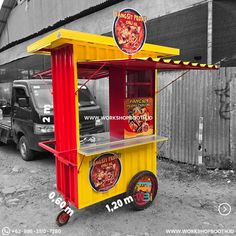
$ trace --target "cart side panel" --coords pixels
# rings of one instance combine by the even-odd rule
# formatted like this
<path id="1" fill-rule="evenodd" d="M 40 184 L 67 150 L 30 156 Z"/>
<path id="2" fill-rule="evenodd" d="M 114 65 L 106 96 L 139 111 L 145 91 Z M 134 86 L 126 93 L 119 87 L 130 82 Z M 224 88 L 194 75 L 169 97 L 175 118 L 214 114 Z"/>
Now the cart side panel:
<path id="1" fill-rule="evenodd" d="M 53 92 L 55 133 L 56 146 L 55 149 L 59 153 L 56 157 L 57 190 L 64 196 L 64 198 L 72 203 L 76 206 L 78 206 L 77 185 L 77 155 L 76 148 L 77 150 L 76 129 L 75 92 L 74 72 L 73 49 L 73 45 L 65 45 L 65 46 L 52 51 L 52 70 Z M 60 154 L 61 152 L 65 152 L 64 154 Z"/>
<path id="2" fill-rule="evenodd" d="M 127 191 L 127 187 L 133 176 L 137 173 L 141 171 L 148 170 L 156 174 L 156 143 L 147 144 L 130 148 L 128 148 L 114 152 L 120 155 L 121 167 L 121 172 L 120 177 L 116 185 L 111 189 L 107 192 L 97 192 L 93 190 L 89 180 L 89 174 L 92 161 L 100 154 L 96 155 L 84 157 L 78 176 L 78 180 L 79 188 L 78 186 L 79 200 L 79 208 L 83 208 L 104 200 L 108 199 L 112 197 L 123 193 Z M 78 160 L 82 160 L 83 156 L 78 154 Z"/>
<path id="3" fill-rule="evenodd" d="M 109 89 L 110 93 L 109 96 L 110 100 L 109 102 L 110 106 L 109 108 L 110 112 L 110 116 L 117 117 L 123 117 L 124 115 L 124 110 L 125 90 L 125 84 L 126 72 L 125 68 L 110 68 L 109 73 Z M 120 119 L 110 119 L 110 136 L 122 139 L 124 138 L 124 120 Z"/>

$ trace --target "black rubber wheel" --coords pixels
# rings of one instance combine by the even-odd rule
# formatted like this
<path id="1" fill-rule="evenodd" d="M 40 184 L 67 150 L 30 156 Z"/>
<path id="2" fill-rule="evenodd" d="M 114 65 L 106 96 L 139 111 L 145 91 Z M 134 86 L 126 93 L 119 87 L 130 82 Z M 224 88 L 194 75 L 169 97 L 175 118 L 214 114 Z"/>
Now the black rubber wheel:
<path id="1" fill-rule="evenodd" d="M 137 173 L 131 180 L 129 184 L 127 192 L 127 196 L 132 196 L 133 200 L 133 202 L 129 205 L 135 210 L 143 210 L 150 206 L 155 198 L 157 193 L 158 187 L 158 182 L 156 177 L 152 172 L 148 171 L 142 171 L 138 173 Z"/>
<path id="2" fill-rule="evenodd" d="M 30 161 L 34 159 L 34 153 L 29 147 L 28 141 L 27 140 L 25 136 L 22 136 L 19 141 L 19 148 L 22 159 L 26 161 Z"/>
<path id="3" fill-rule="evenodd" d="M 70 216 L 71 215 L 67 214 L 64 210 L 60 212 L 57 217 L 56 220 L 57 225 L 60 227 L 66 224 L 67 224 L 68 220 L 69 222 Z"/>

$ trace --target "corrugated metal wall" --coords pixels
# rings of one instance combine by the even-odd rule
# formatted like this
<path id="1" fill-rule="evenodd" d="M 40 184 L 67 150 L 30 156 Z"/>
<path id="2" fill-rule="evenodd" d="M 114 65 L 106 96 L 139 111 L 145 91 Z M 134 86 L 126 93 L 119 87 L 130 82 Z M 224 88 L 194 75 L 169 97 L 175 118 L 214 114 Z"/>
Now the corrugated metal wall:
<path id="1" fill-rule="evenodd" d="M 230 76 L 230 101 L 229 99 L 230 105 L 230 114 L 231 112 L 230 119 L 230 144 L 231 156 L 236 163 L 236 69 L 235 67 L 233 68 L 228 68 L 228 72 Z"/>
<path id="2" fill-rule="evenodd" d="M 159 146 L 160 150 L 160 155 L 164 156 L 172 160 L 194 164 L 197 164 L 198 150 L 199 146 L 198 142 L 199 122 L 200 117 L 203 117 L 203 160 L 207 166 L 213 167 L 217 167 L 222 160 L 230 156 L 236 162 L 236 68 L 222 68 L 217 71 L 190 71 L 180 79 L 159 93 L 158 126 L 160 135 L 168 137 L 169 141 Z M 107 79 L 103 79 L 96 82 L 89 82 L 88 85 L 92 92 L 97 98 L 97 102 L 102 107 L 104 115 L 109 115 L 109 106 L 107 96 L 109 96 L 108 83 Z M 185 72 L 183 71 L 167 71 L 158 73 L 159 83 L 159 90 Z M 108 130 L 108 121 L 105 126 Z"/>
<path id="3" fill-rule="evenodd" d="M 231 155 L 231 148 L 235 149 L 236 133 L 234 130 L 236 119 L 236 115 L 234 110 L 236 101 L 236 95 L 235 91 L 236 85 L 235 78 L 236 68 L 223 68 L 218 71 L 191 71 L 185 75 L 179 80 L 168 87 L 159 94 L 159 111 L 158 115 L 159 123 L 159 133 L 170 138 L 169 142 L 163 145 L 160 149 L 162 155 L 172 160 L 194 164 L 197 164 L 199 147 L 198 141 L 199 123 L 200 117 L 203 117 L 203 160 L 206 165 L 210 167 L 214 167 L 218 166 L 222 160 L 230 156 L 236 161 L 235 154 Z M 182 72 L 161 72 L 159 75 L 159 89 L 178 77 Z"/>

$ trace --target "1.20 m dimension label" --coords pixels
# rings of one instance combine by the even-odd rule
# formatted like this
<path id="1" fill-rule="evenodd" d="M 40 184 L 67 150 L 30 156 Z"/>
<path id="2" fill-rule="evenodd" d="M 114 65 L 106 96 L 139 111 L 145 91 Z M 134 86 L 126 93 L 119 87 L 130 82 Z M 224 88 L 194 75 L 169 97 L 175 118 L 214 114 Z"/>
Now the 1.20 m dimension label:
<path id="1" fill-rule="evenodd" d="M 127 205 L 133 202 L 134 201 L 132 196 L 128 196 L 128 197 L 121 199 L 117 199 L 119 200 L 114 201 L 110 204 L 108 204 L 105 206 L 109 212 L 112 212 L 124 206 L 125 205 Z"/>

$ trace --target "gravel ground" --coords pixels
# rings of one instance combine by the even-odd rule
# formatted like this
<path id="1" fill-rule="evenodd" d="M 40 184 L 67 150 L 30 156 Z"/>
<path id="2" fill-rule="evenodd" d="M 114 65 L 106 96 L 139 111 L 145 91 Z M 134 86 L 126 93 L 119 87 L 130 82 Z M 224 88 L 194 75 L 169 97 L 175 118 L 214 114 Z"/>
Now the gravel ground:
<path id="1" fill-rule="evenodd" d="M 55 224 L 55 218 L 60 210 L 58 206 L 51 202 L 48 197 L 49 193 L 55 190 L 55 169 L 54 158 L 49 155 L 39 155 L 34 162 L 24 162 L 13 145 L 0 146 L 0 233 L 7 235 L 8 231 L 1 231 L 3 227 L 8 227 L 11 231 L 10 235 L 53 235 L 78 236 L 83 235 L 88 236 L 99 235 L 104 236 L 143 235 L 147 236 L 152 235 L 162 236 L 167 235 L 184 235 L 180 233 L 167 233 L 167 229 L 230 229 L 235 231 L 235 234 L 225 233 L 221 235 L 236 235 L 236 176 L 234 171 L 229 171 L 217 170 L 199 174 L 197 170 L 192 166 L 170 162 L 163 160 L 159 160 L 158 170 L 159 188 L 158 195 L 151 207 L 143 211 L 135 212 L 131 210 L 128 206 L 123 207 L 111 213 L 108 212 L 105 205 L 112 202 L 112 199 L 78 211 L 74 208 L 74 213 L 67 225 L 60 228 Z M 232 210 L 228 216 L 223 216 L 218 213 L 218 205 L 225 202 L 230 203 Z M 206 233 L 197 234 L 193 232 L 187 235 L 220 235 L 216 233 L 210 234 Z M 33 230 L 33 233 L 27 233 L 26 230 Z M 43 230 L 47 231 L 45 234 Z"/>

